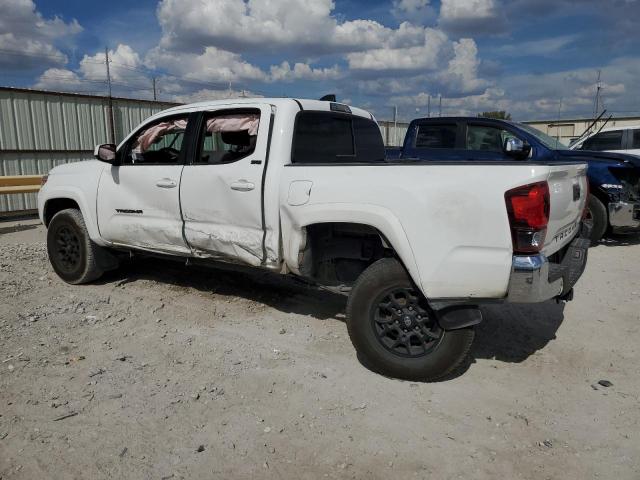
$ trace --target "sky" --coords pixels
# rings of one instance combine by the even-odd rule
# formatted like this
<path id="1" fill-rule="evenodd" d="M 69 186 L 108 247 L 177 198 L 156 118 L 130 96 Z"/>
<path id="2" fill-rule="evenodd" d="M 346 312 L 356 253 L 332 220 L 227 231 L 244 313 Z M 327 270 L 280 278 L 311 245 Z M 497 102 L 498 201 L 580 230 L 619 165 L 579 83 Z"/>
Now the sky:
<path id="1" fill-rule="evenodd" d="M 640 0 L 152 0 L 95 2 L 83 0 L 0 0 L 0 85 L 103 95 L 107 93 L 105 47 L 109 52 L 113 96 L 152 99 L 154 78 L 158 100 L 187 102 L 243 95 L 312 98 L 335 92 L 339 101 L 371 110 L 378 119 L 390 120 L 396 107 L 400 121 L 430 114 L 438 115 L 442 96 L 442 115 L 475 115 L 482 111 L 505 110 L 518 120 L 543 120 L 593 117 L 595 109 L 617 116 L 640 115 Z M 594 101 L 600 73 L 600 102 Z"/>

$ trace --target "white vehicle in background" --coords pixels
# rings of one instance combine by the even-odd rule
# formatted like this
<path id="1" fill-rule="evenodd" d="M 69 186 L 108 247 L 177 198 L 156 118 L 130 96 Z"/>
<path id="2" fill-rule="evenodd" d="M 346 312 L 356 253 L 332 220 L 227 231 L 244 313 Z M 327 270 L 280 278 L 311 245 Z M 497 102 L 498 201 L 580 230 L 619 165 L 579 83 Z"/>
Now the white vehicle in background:
<path id="1" fill-rule="evenodd" d="M 583 139 L 569 146 L 571 150 L 596 151 L 603 151 L 630 154 L 640 156 L 640 125 L 632 126 L 610 127 L 597 131 Z"/>
<path id="2" fill-rule="evenodd" d="M 329 101 L 263 98 L 206 102 L 175 107 L 148 118 L 118 145 L 98 145 L 95 160 L 59 166 L 52 170 L 38 196 L 39 217 L 47 227 L 48 256 L 55 271 L 68 284 L 88 283 L 118 265 L 119 255 L 160 254 L 189 263 L 210 264 L 221 261 L 307 278 L 312 282 L 350 294 L 347 309 L 349 334 L 357 351 L 369 366 L 387 375 L 409 379 L 436 380 L 450 373 L 465 358 L 474 337 L 474 326 L 483 319 L 478 306 L 487 303 L 512 302 L 527 303 L 570 299 L 573 287 L 584 270 L 589 242 L 581 237 L 587 193 L 586 164 L 574 161 L 526 162 L 520 160 L 526 145 L 511 140 L 505 149 L 513 154 L 513 161 L 485 163 L 472 160 L 437 162 L 387 162 L 379 128 L 370 112 Z"/>

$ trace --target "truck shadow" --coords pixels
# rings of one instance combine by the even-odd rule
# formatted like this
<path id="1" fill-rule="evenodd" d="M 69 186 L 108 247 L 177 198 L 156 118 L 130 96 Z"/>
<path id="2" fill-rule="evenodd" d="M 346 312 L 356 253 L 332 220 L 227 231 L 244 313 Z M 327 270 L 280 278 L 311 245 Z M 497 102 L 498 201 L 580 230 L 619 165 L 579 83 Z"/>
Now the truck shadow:
<path id="1" fill-rule="evenodd" d="M 191 289 L 210 295 L 237 297 L 267 305 L 281 312 L 310 316 L 319 320 L 337 319 L 344 322 L 347 296 L 317 289 L 295 278 L 267 272 L 222 265 L 211 268 L 196 266 L 187 267 L 174 261 L 154 258 L 142 258 L 132 262 L 125 262 L 120 269 L 108 273 L 95 283 L 123 285 L 141 280 L 148 280 L 170 285 L 177 293 L 187 293 Z M 462 375 L 479 359 L 488 359 L 511 363 L 520 363 L 555 339 L 556 333 L 564 318 L 564 305 L 548 302 L 534 305 L 502 304 L 482 307 L 484 321 L 476 327 L 475 341 L 465 362 L 450 376 L 442 380 L 450 380 Z M 370 368 L 360 360 L 365 368 Z"/>
<path id="2" fill-rule="evenodd" d="M 37 224 L 19 224 L 12 226 L 4 227 L 0 227 L 0 235 L 11 233 L 15 233 L 38 228 L 41 225 Z"/>
<path id="3" fill-rule="evenodd" d="M 553 301 L 539 304 L 504 304 L 492 306 L 486 306 L 482 308 L 484 320 L 476 329 L 475 339 L 467 359 L 463 364 L 448 380 L 464 374 L 477 359 L 496 360 L 507 363 L 520 363 L 538 351 L 544 348 L 548 343 L 556 338 L 556 333 L 564 319 L 564 304 L 557 304 Z"/>
<path id="4" fill-rule="evenodd" d="M 610 247 L 625 246 L 640 245 L 640 233 L 626 233 L 612 234 L 602 239 L 598 244 L 603 246 Z"/>
<path id="5" fill-rule="evenodd" d="M 95 283 L 123 285 L 141 280 L 148 280 L 169 285 L 177 294 L 187 293 L 190 288 L 205 294 L 226 297 L 237 297 L 267 305 L 281 312 L 309 315 L 320 320 L 325 320 L 335 318 L 344 322 L 347 296 L 313 287 L 296 278 L 265 271 L 252 270 L 240 267 L 221 265 L 211 268 L 200 266 L 188 266 L 174 261 L 155 258 L 140 258 L 133 262 L 125 262 L 117 270 L 109 272 Z"/>

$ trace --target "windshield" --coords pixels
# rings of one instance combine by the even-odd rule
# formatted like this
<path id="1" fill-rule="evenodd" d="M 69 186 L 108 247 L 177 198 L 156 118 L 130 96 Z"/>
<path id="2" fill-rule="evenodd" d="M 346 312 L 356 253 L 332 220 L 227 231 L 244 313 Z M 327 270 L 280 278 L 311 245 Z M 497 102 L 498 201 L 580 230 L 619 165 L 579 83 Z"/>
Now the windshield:
<path id="1" fill-rule="evenodd" d="M 546 134 L 537 129 L 525 124 L 517 123 L 518 127 L 530 134 L 547 147 L 553 150 L 569 150 L 569 148 L 557 139 Z"/>

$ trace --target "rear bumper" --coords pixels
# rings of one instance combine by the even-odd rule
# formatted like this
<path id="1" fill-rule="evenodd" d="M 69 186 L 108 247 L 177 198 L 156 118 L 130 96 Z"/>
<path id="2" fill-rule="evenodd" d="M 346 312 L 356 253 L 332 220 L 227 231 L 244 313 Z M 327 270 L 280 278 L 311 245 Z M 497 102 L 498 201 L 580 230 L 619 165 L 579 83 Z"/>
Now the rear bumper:
<path id="1" fill-rule="evenodd" d="M 508 291 L 506 301 L 513 303 L 537 303 L 567 295 L 576 283 L 584 271 L 586 264 L 588 250 L 590 243 L 584 231 L 582 235 L 575 238 L 561 253 L 553 255 L 554 261 L 550 261 L 545 255 L 541 254 L 526 256 L 514 255 L 513 259 Z"/>
<path id="2" fill-rule="evenodd" d="M 632 229 L 640 228 L 640 203 L 630 203 L 621 201 L 619 202 L 611 202 L 608 204 L 609 220 L 611 226 L 615 228 L 634 228 Z"/>

